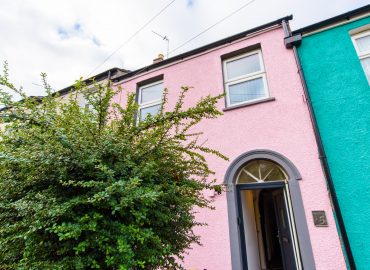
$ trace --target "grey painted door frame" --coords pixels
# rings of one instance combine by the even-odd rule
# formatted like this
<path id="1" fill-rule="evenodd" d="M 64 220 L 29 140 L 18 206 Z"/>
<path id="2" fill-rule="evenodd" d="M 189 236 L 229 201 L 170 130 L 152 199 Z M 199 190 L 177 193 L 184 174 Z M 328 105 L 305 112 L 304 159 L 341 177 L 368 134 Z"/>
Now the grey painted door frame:
<path id="1" fill-rule="evenodd" d="M 247 270 L 247 257 L 245 241 L 241 241 L 244 237 L 244 230 L 242 225 L 241 199 L 239 193 L 243 185 L 236 185 L 236 179 L 241 169 L 250 161 L 258 159 L 270 160 L 280 165 L 287 173 L 289 178 L 288 183 L 296 228 L 299 248 L 303 267 L 305 269 L 316 270 L 309 233 L 305 214 L 299 185 L 298 181 L 302 179 L 300 173 L 291 161 L 279 153 L 269 150 L 253 150 L 245 153 L 236 158 L 230 165 L 225 175 L 224 182 L 227 188 L 227 193 L 228 215 L 231 255 L 232 270 Z M 252 187 L 261 188 L 261 184 L 248 184 L 248 190 Z M 267 184 L 278 188 L 281 182 L 274 182 Z"/>
<path id="2" fill-rule="evenodd" d="M 271 183 L 266 183 L 246 184 L 242 184 L 236 185 L 236 198 L 237 202 L 238 218 L 239 231 L 240 241 L 241 259 L 243 268 L 240 269 L 248 269 L 248 263 L 246 241 L 244 229 L 244 223 L 241 196 L 241 191 L 245 190 L 262 189 L 268 189 L 285 188 L 285 186 L 284 182 L 269 182 Z"/>

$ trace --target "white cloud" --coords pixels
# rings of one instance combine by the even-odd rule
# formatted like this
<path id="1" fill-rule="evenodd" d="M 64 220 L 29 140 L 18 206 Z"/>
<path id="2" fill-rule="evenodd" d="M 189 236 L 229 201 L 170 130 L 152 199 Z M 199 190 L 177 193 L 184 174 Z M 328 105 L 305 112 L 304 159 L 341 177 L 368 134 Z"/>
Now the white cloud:
<path id="1" fill-rule="evenodd" d="M 131 1 L 127 0 L 85 1 L 68 0 L 62 1 L 32 0 L 25 1 L 19 0 L 0 0 L 0 33 L 1 37 L 0 54 L 0 61 L 8 60 L 14 80 L 17 84 L 22 84 L 30 95 L 42 95 L 42 89 L 33 83 L 40 84 L 39 72 L 47 72 L 50 83 L 56 90 L 68 86 L 81 76 L 86 76 L 112 52 L 169 2 L 169 0 L 145 0 Z M 177 0 L 147 27 L 96 71 L 95 74 L 115 66 L 128 69 L 136 69 L 151 63 L 159 52 L 166 53 L 166 42 L 151 32 L 153 30 L 170 38 L 170 51 L 246 3 L 246 0 L 226 0 L 222 1 L 206 0 Z M 349 0 L 306 1 L 282 0 L 278 1 L 268 0 L 258 0 L 176 52 L 180 53 L 293 13 L 292 28 L 298 28 L 336 15 L 367 4 L 366 0 L 353 1 Z"/>

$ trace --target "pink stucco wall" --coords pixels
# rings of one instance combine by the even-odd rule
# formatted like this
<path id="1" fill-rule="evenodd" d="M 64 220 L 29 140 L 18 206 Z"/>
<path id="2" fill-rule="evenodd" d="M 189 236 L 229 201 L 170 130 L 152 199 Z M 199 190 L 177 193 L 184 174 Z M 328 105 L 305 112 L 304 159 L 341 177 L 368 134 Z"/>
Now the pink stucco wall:
<path id="1" fill-rule="evenodd" d="M 171 104 L 176 101 L 180 87 L 185 85 L 195 87 L 187 96 L 185 104 L 189 106 L 195 103 L 201 97 L 209 94 L 216 95 L 224 92 L 221 55 L 255 44 L 261 44 L 262 51 L 270 95 L 274 101 L 254 105 L 227 111 L 219 119 L 203 121 L 198 128 L 203 130 L 207 146 L 217 149 L 230 158 L 229 162 L 213 157 L 208 158 L 209 165 L 216 173 L 216 177 L 222 182 L 226 171 L 229 165 L 236 157 L 245 152 L 258 149 L 267 149 L 275 151 L 283 155 L 295 164 L 302 176 L 302 180 L 299 182 L 317 270 L 346 269 L 324 178 L 318 157 L 314 136 L 295 61 L 292 51 L 285 48 L 283 42 L 283 33 L 281 27 L 246 39 L 241 40 L 153 71 L 148 72 L 118 83 L 125 89 L 116 97 L 116 101 L 124 101 L 126 95 L 125 91 L 136 91 L 136 83 L 160 74 L 164 74 L 164 84 L 169 90 L 169 100 Z M 199 221 L 207 222 L 209 226 L 195 229 L 201 236 L 202 247 L 196 246 L 191 250 L 184 263 L 188 269 L 226 270 L 231 268 L 226 194 L 214 196 L 215 211 L 208 210 L 200 211 L 197 217 Z M 311 212 L 314 210 L 326 210 L 329 227 L 314 227 Z M 225 107 L 224 100 L 220 100 L 217 107 L 221 110 Z"/>

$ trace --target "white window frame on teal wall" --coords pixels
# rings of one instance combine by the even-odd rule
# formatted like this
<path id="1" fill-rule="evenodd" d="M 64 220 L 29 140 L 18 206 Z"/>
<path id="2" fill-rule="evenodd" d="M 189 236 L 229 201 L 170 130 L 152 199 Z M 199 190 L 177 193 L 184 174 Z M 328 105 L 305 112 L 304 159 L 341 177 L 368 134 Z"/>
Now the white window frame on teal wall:
<path id="1" fill-rule="evenodd" d="M 161 84 L 163 85 L 163 81 L 161 80 L 162 81 L 157 81 L 153 83 L 143 85 L 139 87 L 138 96 L 139 111 L 139 115 L 138 120 L 142 120 L 142 115 L 141 117 L 142 111 L 142 110 L 148 108 L 160 105 L 162 104 L 162 100 L 163 88 L 162 86 L 162 91 L 161 96 L 160 98 L 151 100 L 143 103 L 141 102 L 142 98 L 142 91 L 148 88 Z"/>
<path id="2" fill-rule="evenodd" d="M 269 92 L 267 82 L 265 69 L 262 55 L 262 51 L 259 49 L 230 58 L 223 61 L 223 68 L 224 80 L 226 96 L 226 103 L 227 107 L 232 107 L 236 106 L 250 103 L 254 103 L 257 101 L 261 101 L 269 98 Z M 232 86 L 244 82 L 250 81 L 261 78 L 263 83 L 263 96 L 258 98 L 246 100 L 246 101 L 232 103 L 230 97 L 230 86 Z M 232 78 L 228 78 L 227 64 L 231 62 L 236 61 L 255 54 L 257 54 L 259 60 L 260 70 L 254 72 L 243 74 L 239 76 Z"/>
<path id="3" fill-rule="evenodd" d="M 358 56 L 362 65 L 363 69 L 368 81 L 368 82 L 370 86 L 370 68 L 368 71 L 365 67 L 363 63 L 364 60 L 366 59 L 370 59 L 370 49 L 365 51 L 360 51 L 359 46 L 358 48 L 357 39 L 365 37 L 370 36 L 370 30 L 366 31 L 364 31 L 354 35 L 351 38 Z"/>

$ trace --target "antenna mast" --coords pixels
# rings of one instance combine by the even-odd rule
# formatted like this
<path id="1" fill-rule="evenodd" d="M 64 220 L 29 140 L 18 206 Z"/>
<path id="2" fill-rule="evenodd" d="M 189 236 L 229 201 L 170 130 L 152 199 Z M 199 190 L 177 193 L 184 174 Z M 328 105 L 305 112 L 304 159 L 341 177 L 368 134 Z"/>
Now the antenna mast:
<path id="1" fill-rule="evenodd" d="M 166 58 L 170 57 L 169 56 L 169 40 L 167 36 L 164 36 L 152 30 L 153 33 L 160 37 L 167 42 L 167 47 Z"/>

